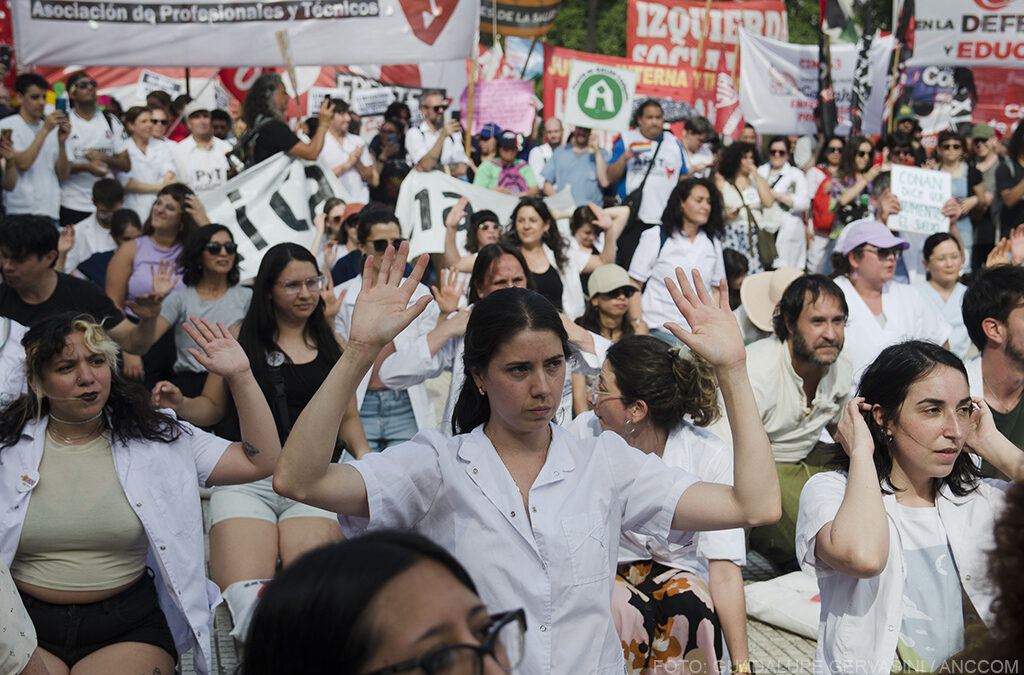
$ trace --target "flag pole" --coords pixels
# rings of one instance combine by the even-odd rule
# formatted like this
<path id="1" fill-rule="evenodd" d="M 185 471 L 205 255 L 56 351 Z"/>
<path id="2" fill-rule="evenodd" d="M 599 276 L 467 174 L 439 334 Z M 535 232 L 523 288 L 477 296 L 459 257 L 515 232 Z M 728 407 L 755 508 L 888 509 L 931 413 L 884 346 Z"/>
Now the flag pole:
<path id="1" fill-rule="evenodd" d="M 479 22 L 476 23 L 475 34 L 470 61 L 468 92 L 467 119 L 467 128 L 463 130 L 464 151 L 467 157 L 470 155 L 473 124 L 475 86 L 477 63 L 477 57 L 479 50 L 480 33 L 479 26 Z"/>
<path id="2" fill-rule="evenodd" d="M 710 23 L 710 12 L 712 0 L 707 0 L 705 6 L 704 10 L 696 60 L 693 65 L 697 69 L 703 70 L 702 65 L 703 61 L 705 37 Z"/>

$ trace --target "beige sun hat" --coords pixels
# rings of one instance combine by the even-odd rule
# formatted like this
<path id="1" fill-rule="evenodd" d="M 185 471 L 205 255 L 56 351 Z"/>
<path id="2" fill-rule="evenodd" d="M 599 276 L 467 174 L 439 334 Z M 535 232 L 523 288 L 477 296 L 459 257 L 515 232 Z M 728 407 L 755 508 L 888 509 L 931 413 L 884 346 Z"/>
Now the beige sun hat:
<path id="1" fill-rule="evenodd" d="M 760 330 L 769 333 L 773 332 L 773 318 L 775 308 L 787 287 L 796 279 L 804 275 L 804 271 L 796 268 L 784 267 L 777 270 L 747 276 L 741 284 L 740 293 L 741 302 L 751 323 Z"/>

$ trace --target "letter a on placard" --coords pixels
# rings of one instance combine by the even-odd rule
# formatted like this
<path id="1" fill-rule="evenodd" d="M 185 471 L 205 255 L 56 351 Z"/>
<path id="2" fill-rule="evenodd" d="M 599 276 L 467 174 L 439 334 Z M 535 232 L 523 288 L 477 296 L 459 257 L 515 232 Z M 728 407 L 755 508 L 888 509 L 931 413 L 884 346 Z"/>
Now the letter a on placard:
<path id="1" fill-rule="evenodd" d="M 636 71 L 573 60 L 569 79 L 569 86 L 566 91 L 565 108 L 566 112 L 565 121 L 570 125 L 614 131 L 627 130 L 631 112 L 637 77 Z"/>
<path id="2" fill-rule="evenodd" d="M 612 88 L 607 80 L 599 79 L 591 85 L 586 93 L 585 103 L 583 105 L 584 110 L 599 112 L 612 113 L 618 111 L 614 101 L 614 96 Z"/>

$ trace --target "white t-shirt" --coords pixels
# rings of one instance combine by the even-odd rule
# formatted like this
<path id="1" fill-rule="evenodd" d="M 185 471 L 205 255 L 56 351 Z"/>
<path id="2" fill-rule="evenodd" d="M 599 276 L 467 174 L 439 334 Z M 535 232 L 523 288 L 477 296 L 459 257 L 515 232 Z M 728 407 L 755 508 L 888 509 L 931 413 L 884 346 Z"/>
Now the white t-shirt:
<path id="1" fill-rule="evenodd" d="M 75 235 L 75 242 L 65 259 L 65 273 L 74 275 L 79 278 L 88 278 L 78 271 L 78 267 L 97 253 L 104 253 L 116 250 L 117 246 L 109 230 L 100 226 L 94 213 L 82 221 L 74 225 Z"/>
<path id="2" fill-rule="evenodd" d="M 637 155 L 627 162 L 624 179 L 624 196 L 636 190 L 642 182 L 650 164 L 654 162 L 644 186 L 643 197 L 638 214 L 639 221 L 650 224 L 660 223 L 671 192 L 679 181 L 681 173 L 685 173 L 685 166 L 681 146 L 675 137 L 668 131 L 663 131 L 661 145 L 644 137 L 638 129 L 632 129 L 625 132 L 617 142 L 612 156 L 616 159 L 632 146 Z"/>
<path id="3" fill-rule="evenodd" d="M 347 162 L 352 152 L 357 148 L 362 148 L 358 161 L 362 166 L 373 166 L 373 160 L 369 153 L 365 142 L 359 137 L 353 134 L 346 133 L 340 141 L 331 133 L 327 133 L 319 158 L 327 167 L 332 169 Z M 339 182 L 355 203 L 367 203 L 369 199 L 369 190 L 358 171 L 355 165 L 337 177 Z"/>
<path id="4" fill-rule="evenodd" d="M 84 163 L 88 161 L 85 155 L 90 150 L 96 150 L 107 155 L 114 156 L 127 149 L 127 138 L 120 122 L 112 116 L 108 117 L 98 110 L 94 114 L 91 120 L 85 120 L 74 109 L 67 114 L 71 124 L 71 133 L 66 142 L 66 151 L 70 163 Z M 60 205 L 69 209 L 90 213 L 94 208 L 92 201 L 92 187 L 99 178 L 88 171 L 81 171 L 70 175 L 67 179 L 61 182 L 61 194 Z"/>
<path id="5" fill-rule="evenodd" d="M 56 174 L 55 167 L 59 155 L 58 132 L 56 126 L 47 136 L 37 157 L 26 172 L 18 171 L 18 179 L 15 189 L 10 192 L 4 192 L 7 214 L 33 214 L 44 215 L 55 219 L 59 217 L 60 197 L 60 184 Z M 13 147 L 15 151 L 23 151 L 31 145 L 43 125 L 42 121 L 35 125 L 30 125 L 18 113 L 0 120 L 0 129 L 11 129 Z"/>
<path id="6" fill-rule="evenodd" d="M 543 143 L 531 149 L 528 155 L 528 163 L 536 176 L 540 179 L 541 173 L 552 156 L 555 149 L 548 143 Z"/>
<path id="7" fill-rule="evenodd" d="M 928 664 L 930 670 L 935 671 L 946 659 L 964 648 L 963 602 L 958 574 L 947 537 L 936 507 L 912 508 L 897 503 L 896 508 L 900 518 L 894 519 L 903 547 L 906 573 L 903 589 L 903 611 L 898 650 L 902 658 L 909 663 L 913 663 L 903 651 L 909 651 Z"/>
<path id="8" fill-rule="evenodd" d="M 231 143 L 212 136 L 209 150 L 198 146 L 192 135 L 173 145 L 172 152 L 176 175 L 180 181 L 187 185 L 200 196 L 206 192 L 226 183 L 229 166 L 225 155 L 232 149 Z"/>
<path id="9" fill-rule="evenodd" d="M 431 129 L 427 122 L 423 121 L 418 127 L 411 128 L 406 134 L 405 145 L 410 160 L 410 164 L 414 165 L 420 161 L 434 145 L 440 133 Z M 460 135 L 452 135 L 445 138 L 442 148 L 440 166 L 468 162 Z"/>
<path id="10" fill-rule="evenodd" d="M 130 172 L 116 174 L 120 183 L 125 186 L 131 178 L 144 183 L 161 183 L 165 173 L 175 171 L 170 151 L 170 143 L 149 139 L 144 153 L 132 139 L 126 144 L 131 162 Z M 132 192 L 125 190 L 124 207 L 135 211 L 144 223 L 149 216 L 151 208 L 157 197 L 156 193 Z"/>
<path id="11" fill-rule="evenodd" d="M 651 227 L 643 232 L 634 253 L 628 273 L 630 277 L 646 284 L 642 297 L 642 318 L 650 328 L 661 328 L 665 322 L 675 322 L 684 327 L 689 327 L 672 299 L 664 282 L 664 278 L 675 278 L 675 267 L 681 267 L 687 271 L 688 277 L 691 269 L 697 269 L 707 284 L 709 291 L 725 278 L 724 260 L 720 240 L 709 238 L 703 230 L 699 230 L 696 238 L 692 241 L 684 234 L 678 231 L 668 238 L 659 252 L 661 227 Z"/>

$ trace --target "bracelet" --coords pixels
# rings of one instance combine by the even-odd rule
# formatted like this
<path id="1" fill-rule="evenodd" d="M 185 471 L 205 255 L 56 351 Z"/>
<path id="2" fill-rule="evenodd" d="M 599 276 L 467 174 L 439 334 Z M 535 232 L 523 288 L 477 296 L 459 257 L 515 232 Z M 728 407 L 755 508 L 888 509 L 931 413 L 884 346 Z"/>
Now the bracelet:
<path id="1" fill-rule="evenodd" d="M 733 663 L 730 669 L 732 673 L 755 675 L 754 664 L 748 660 L 740 663 Z"/>

